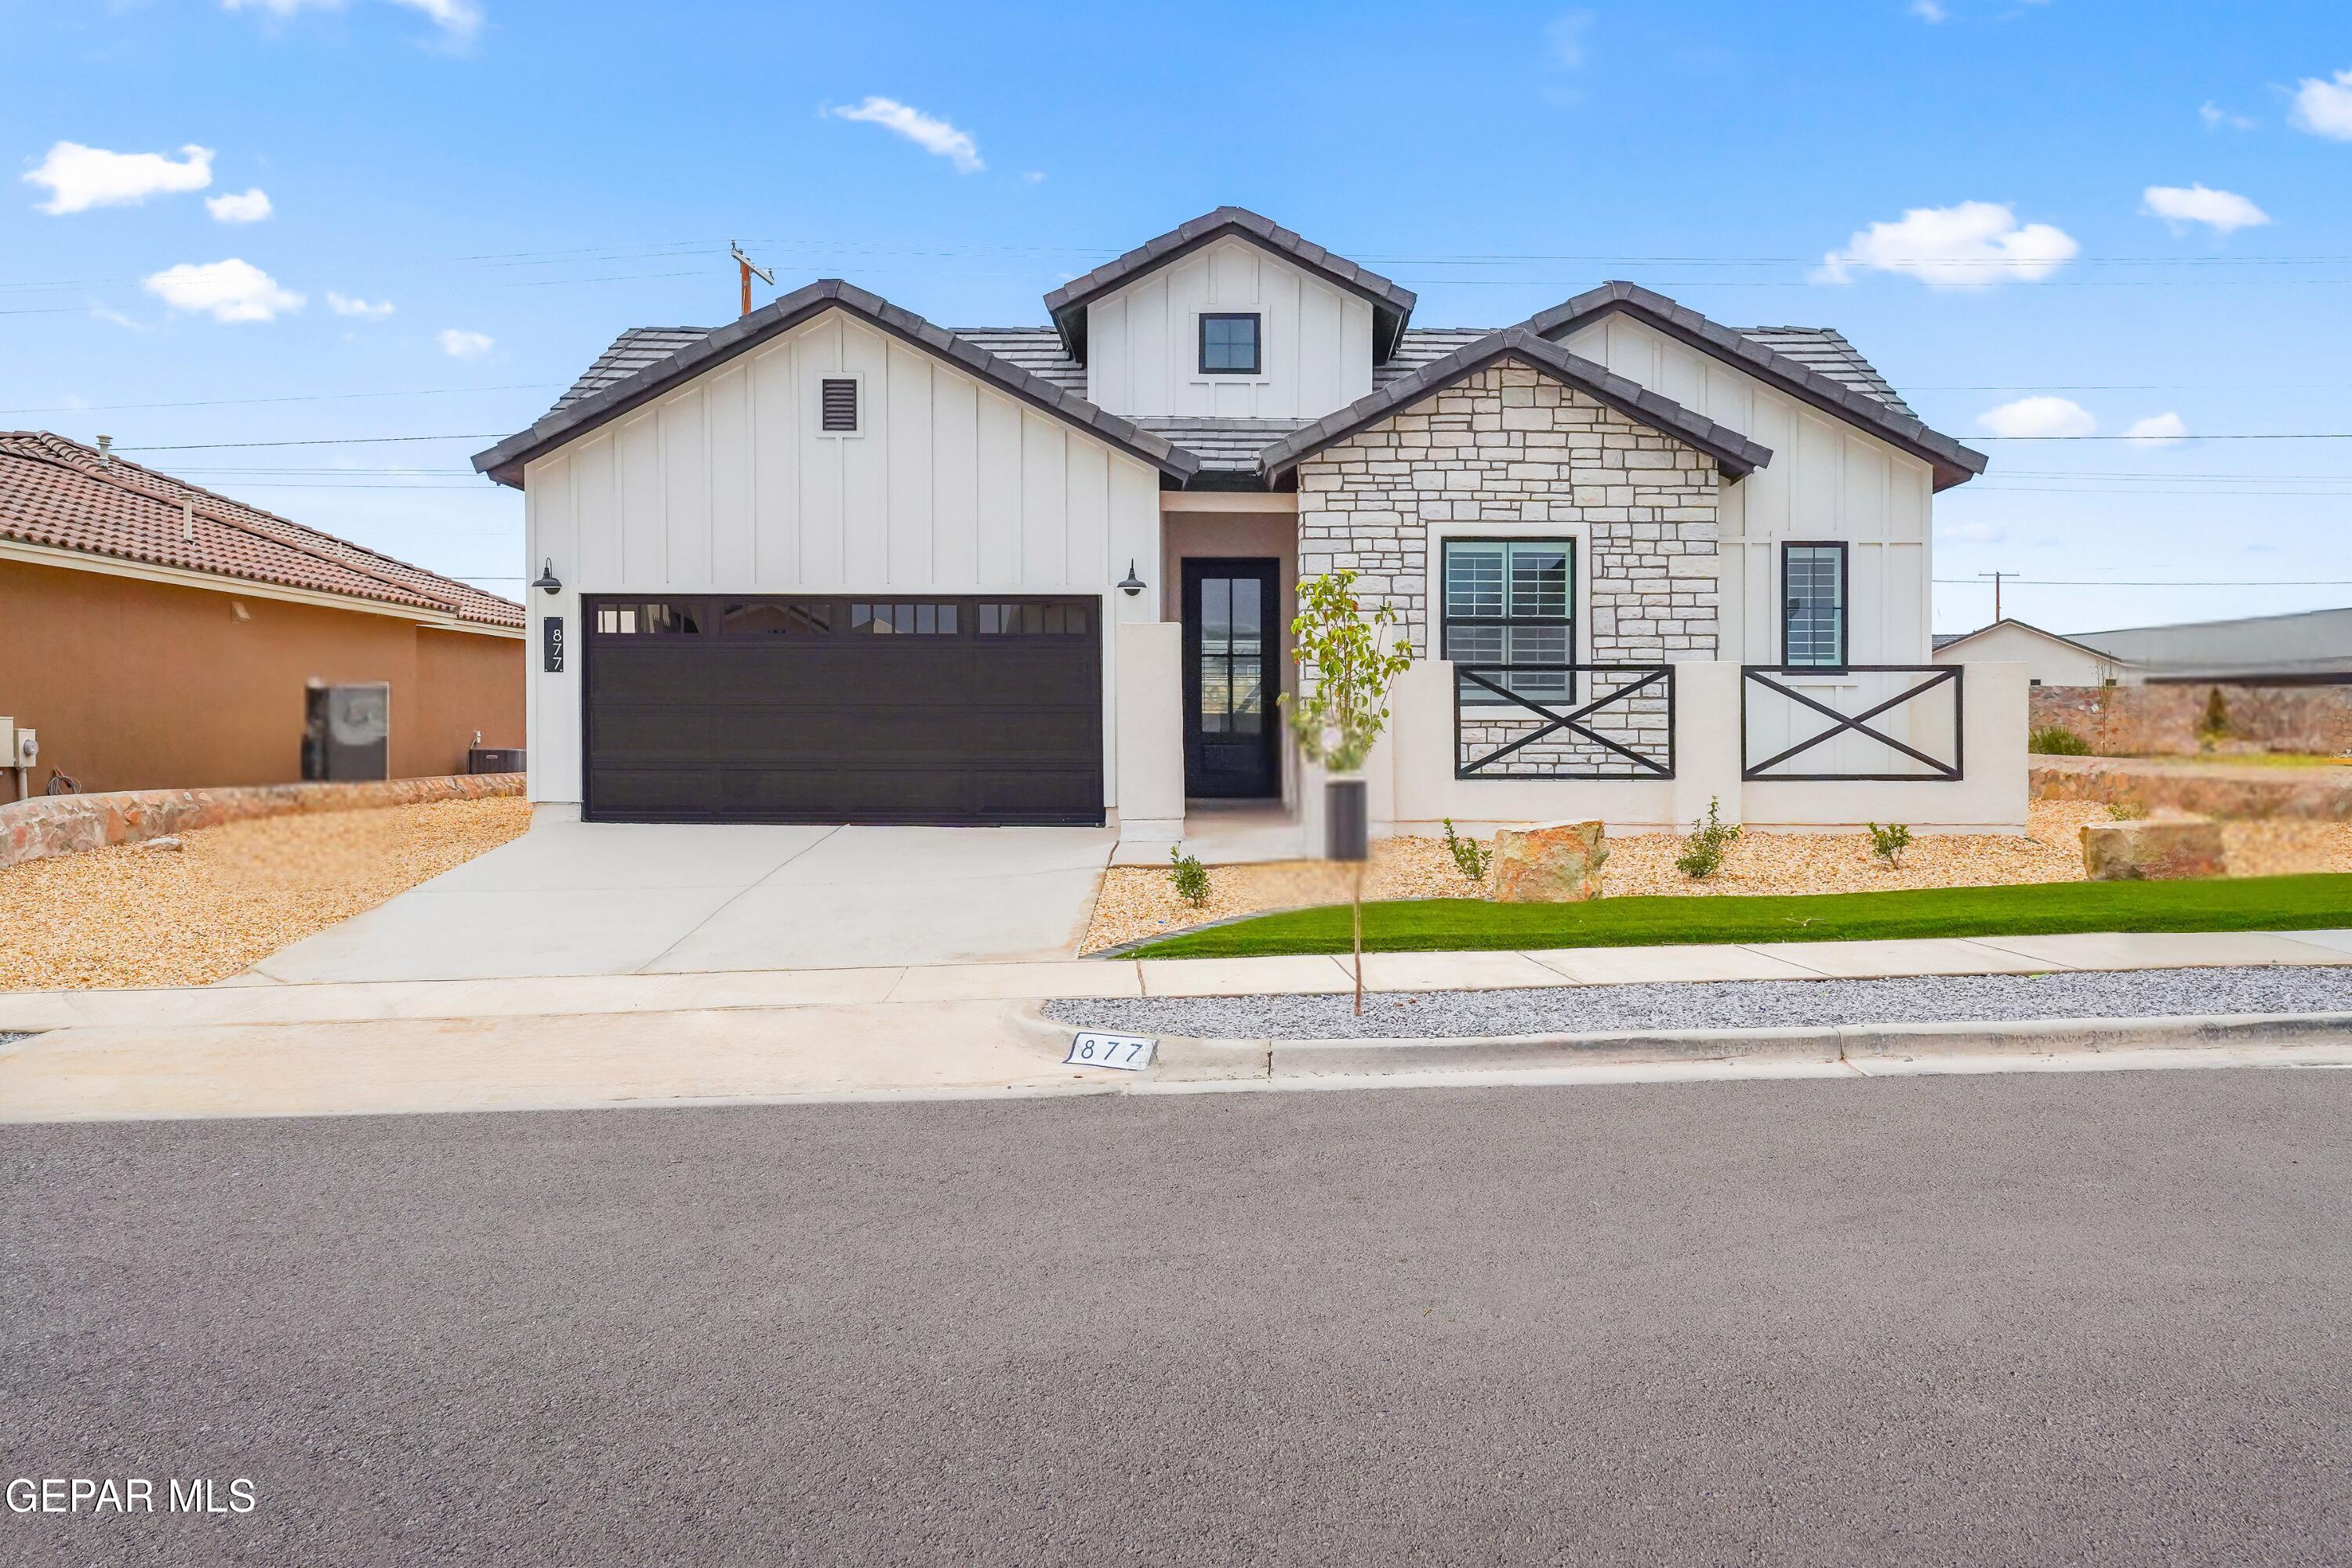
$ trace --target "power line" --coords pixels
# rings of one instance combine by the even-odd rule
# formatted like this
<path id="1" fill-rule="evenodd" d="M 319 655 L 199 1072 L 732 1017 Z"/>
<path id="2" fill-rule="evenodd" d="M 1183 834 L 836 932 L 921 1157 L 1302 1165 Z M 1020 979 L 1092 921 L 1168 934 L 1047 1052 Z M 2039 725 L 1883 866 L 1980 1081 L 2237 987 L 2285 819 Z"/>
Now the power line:
<path id="1" fill-rule="evenodd" d="M 2043 580 L 2010 576 L 2006 579 L 2013 584 L 2110 587 L 2289 587 L 2352 586 L 2352 580 L 2250 580 L 2239 581 L 2200 579 L 2196 580 Z M 1980 588 L 1985 584 L 1980 579 L 1932 579 L 1937 585 L 1963 585 Z"/>
<path id="2" fill-rule="evenodd" d="M 118 447 L 112 449 L 120 452 L 197 450 L 362 444 L 377 444 L 451 440 L 503 439 L 513 432 L 492 432 L 424 436 L 406 436 L 186 444 L 163 446 Z"/>
<path id="3" fill-rule="evenodd" d="M 105 412 L 129 410 L 163 409 L 467 394 L 519 390 L 549 390 L 568 384 L 509 384 L 494 386 L 423 389 L 334 394 L 318 394 L 96 405 L 65 405 L 0 408 L 0 415 Z"/>

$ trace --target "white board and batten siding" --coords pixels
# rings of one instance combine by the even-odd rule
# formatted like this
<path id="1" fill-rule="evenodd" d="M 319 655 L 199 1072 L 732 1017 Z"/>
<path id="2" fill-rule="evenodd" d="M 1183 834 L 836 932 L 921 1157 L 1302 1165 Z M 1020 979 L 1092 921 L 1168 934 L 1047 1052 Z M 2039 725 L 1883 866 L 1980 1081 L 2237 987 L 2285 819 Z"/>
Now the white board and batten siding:
<path id="1" fill-rule="evenodd" d="M 1932 469 L 1927 463 L 1628 316 L 1613 313 L 1564 339 L 1562 345 L 1771 448 L 1771 463 L 1723 491 L 1720 658 L 1758 665 L 1780 661 L 1780 547 L 1785 542 L 1845 542 L 1848 547 L 1849 659 L 1856 664 L 1925 664 L 1930 657 Z"/>
<path id="2" fill-rule="evenodd" d="M 553 599 L 533 595 L 533 615 L 562 614 L 572 637 L 563 673 L 544 673 L 534 645 L 530 689 L 531 798 L 569 803 L 580 800 L 580 595 L 621 593 L 1069 594 L 1097 595 L 1119 618 L 1149 617 L 1112 588 L 1133 561 L 1159 560 L 1159 473 L 1150 466 L 901 341 L 834 310 L 747 352 L 528 466 L 525 521 L 532 571 L 551 559 L 566 589 Z M 845 374 L 860 382 L 860 433 L 845 437 L 819 431 L 819 382 Z M 1105 666 L 1106 790 L 1115 791 L 1115 670 Z M 1108 625 L 1102 639 L 1108 662 L 1118 641 Z"/>
<path id="3" fill-rule="evenodd" d="M 1370 393 L 1373 311 L 1369 301 L 1241 239 L 1225 238 L 1164 266 L 1087 306 L 1088 398 L 1108 412 L 1123 416 L 1314 420 Z M 1261 317 L 1261 374 L 1201 374 L 1198 321 L 1202 312 L 1257 312 Z"/>

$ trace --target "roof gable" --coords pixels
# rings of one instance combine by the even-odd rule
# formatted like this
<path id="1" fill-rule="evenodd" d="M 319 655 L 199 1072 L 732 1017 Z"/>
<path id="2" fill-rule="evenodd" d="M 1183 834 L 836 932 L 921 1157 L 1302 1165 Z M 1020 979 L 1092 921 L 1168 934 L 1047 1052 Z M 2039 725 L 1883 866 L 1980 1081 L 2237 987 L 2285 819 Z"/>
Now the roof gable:
<path id="1" fill-rule="evenodd" d="M 533 426 L 474 456 L 475 468 L 502 484 L 520 487 L 527 463 L 603 426 L 685 382 L 833 309 L 849 314 L 971 374 L 982 383 L 1061 419 L 1182 483 L 1199 470 L 1199 460 L 1161 437 L 1108 413 L 1064 386 L 841 279 L 823 279 L 785 295 L 734 322 L 701 335 L 572 401 L 562 402 Z"/>
<path id="2" fill-rule="evenodd" d="M 1242 238 L 1371 303 L 1374 312 L 1374 362 L 1387 360 L 1412 311 L 1418 297 L 1391 280 L 1331 252 L 1247 209 L 1228 205 L 1191 220 L 1045 295 L 1044 302 L 1071 358 L 1083 363 L 1087 357 L 1087 305 L 1200 248 L 1229 237 Z"/>
<path id="3" fill-rule="evenodd" d="M 2118 659 L 2116 656 L 2069 637 L 2054 633 L 2015 618 L 2004 617 L 1969 632 L 1934 638 L 1934 651 L 1939 653 L 1980 637 L 2006 628 L 2025 632 L 2051 642 L 2111 663 L 2129 662 Z"/>
<path id="4" fill-rule="evenodd" d="M 1293 468 L 1307 456 L 1408 408 L 1502 359 L 1518 361 L 1581 392 L 1630 418 L 1681 440 L 1715 459 L 1720 471 L 1736 480 L 1769 463 L 1771 450 L 1520 326 L 1494 332 L 1431 362 L 1340 410 L 1264 448 L 1259 468 L 1269 480 Z"/>
<path id="5" fill-rule="evenodd" d="M 1757 329 L 1753 336 L 1717 323 L 1663 295 L 1625 281 L 1611 281 L 1530 318 L 1524 326 L 1548 339 L 1562 338 L 1612 313 L 1622 312 L 1767 383 L 1812 406 L 1859 427 L 1931 465 L 1937 491 L 1966 481 L 1985 470 L 1989 458 L 1921 423 L 1906 409 L 1772 346 L 1773 329 Z"/>

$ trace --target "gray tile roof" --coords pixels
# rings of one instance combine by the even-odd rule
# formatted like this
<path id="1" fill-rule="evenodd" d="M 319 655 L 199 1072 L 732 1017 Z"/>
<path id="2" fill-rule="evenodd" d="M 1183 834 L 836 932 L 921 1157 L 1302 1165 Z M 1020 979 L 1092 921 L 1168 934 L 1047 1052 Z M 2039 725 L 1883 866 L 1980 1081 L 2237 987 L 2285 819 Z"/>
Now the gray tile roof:
<path id="1" fill-rule="evenodd" d="M 626 330 L 592 363 L 551 406 L 550 414 L 560 412 L 590 395 L 623 380 L 708 336 L 713 329 L 688 327 L 646 327 Z"/>
<path id="2" fill-rule="evenodd" d="M 1791 356 L 1768 342 L 1717 322 L 1662 294 L 1625 281 L 1610 281 L 1530 318 L 1526 326 L 1547 338 L 1565 337 L 1612 312 L 1622 312 L 1767 382 L 1827 413 L 1843 418 L 1933 465 L 1937 490 L 1961 483 L 1985 470 L 1987 457 L 1926 426 L 1906 409 L 1889 404 L 1875 394 Z M 1818 355 L 1831 352 L 1815 338 L 1807 351 Z"/>
<path id="3" fill-rule="evenodd" d="M 1418 299 L 1412 291 L 1243 207 L 1225 205 L 1191 220 L 1046 294 L 1045 303 L 1073 357 L 1083 362 L 1086 351 L 1086 304 L 1129 281 L 1229 235 L 1247 238 L 1371 302 L 1375 312 L 1374 361 L 1386 359 L 1410 319 Z"/>
<path id="4" fill-rule="evenodd" d="M 1307 456 L 1370 426 L 1505 356 L 1537 368 L 1654 429 L 1666 433 L 1715 458 L 1723 473 L 1737 479 L 1770 462 L 1770 449 L 1521 326 L 1494 332 L 1423 364 L 1420 368 L 1265 448 L 1259 460 L 1269 478 L 1289 470 Z"/>
<path id="5" fill-rule="evenodd" d="M 1012 328 L 947 328 L 957 337 L 1047 380 L 1083 398 L 1087 392 L 1087 374 L 1086 366 L 1067 357 L 1057 331 L 1053 327 L 1015 327 Z"/>
<path id="6" fill-rule="evenodd" d="M 1270 445 L 1308 426 L 1309 420 L 1224 419 L 1194 417 L 1138 417 L 1134 423 L 1160 436 L 1200 458 L 1203 470 L 1255 474 L 1260 453 Z"/>
<path id="7" fill-rule="evenodd" d="M 1835 329 L 1782 326 L 1737 329 L 1741 335 L 1858 391 L 1916 420 L 1917 416 L 1883 375 Z"/>
<path id="8" fill-rule="evenodd" d="M 671 353 L 544 416 L 531 426 L 474 456 L 475 468 L 501 483 L 520 487 L 523 467 L 532 458 L 625 413 L 664 391 L 828 310 L 842 309 L 890 334 L 958 366 L 1002 391 L 1083 429 L 1152 465 L 1181 484 L 1200 471 L 1199 458 L 1041 375 L 979 347 L 879 297 L 842 280 L 827 279 L 812 283 L 679 347 Z"/>

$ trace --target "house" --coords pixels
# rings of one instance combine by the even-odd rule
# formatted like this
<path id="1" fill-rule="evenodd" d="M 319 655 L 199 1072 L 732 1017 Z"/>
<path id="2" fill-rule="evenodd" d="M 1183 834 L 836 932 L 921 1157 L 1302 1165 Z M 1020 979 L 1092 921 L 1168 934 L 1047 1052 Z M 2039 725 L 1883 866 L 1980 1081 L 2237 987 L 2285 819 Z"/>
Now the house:
<path id="1" fill-rule="evenodd" d="M 523 617 L 520 605 L 54 434 L 0 433 L 0 713 L 37 734 L 40 783 L 55 768 L 89 791 L 266 784 L 300 779 L 309 683 L 389 683 L 392 776 L 461 773 L 478 731 L 488 746 L 520 744 L 523 725 Z"/>
<path id="2" fill-rule="evenodd" d="M 2184 683 L 2285 686 L 2352 684 L 2352 607 L 2280 615 L 2081 633 L 2074 640 L 2097 647 L 2125 663 L 2137 679 L 2152 684 Z"/>
<path id="3" fill-rule="evenodd" d="M 1276 700 L 1297 681 L 1287 627 L 1299 576 L 1353 569 L 1365 600 L 1391 602 L 1420 659 L 1395 689 L 1391 731 L 1367 768 L 1376 832 L 1591 816 L 1625 826 L 1686 822 L 1718 799 L 1729 818 L 1792 828 L 1885 821 L 2001 831 L 2024 819 L 2024 674 L 2016 665 L 1928 663 L 1933 497 L 1982 471 L 1983 457 L 1925 425 L 1847 341 L 1827 329 L 1728 329 L 1643 288 L 1612 282 L 1505 329 L 1415 328 L 1411 291 L 1251 212 L 1226 206 L 1184 225 L 1047 294 L 1045 325 L 947 330 L 842 280 L 812 282 L 725 326 L 625 331 L 539 422 L 476 457 L 479 470 L 524 492 L 535 619 L 529 731 L 532 799 L 601 820 L 1105 824 L 1137 844 L 1174 838 L 1192 801 L 1276 801 L 1313 823 L 1322 794 L 1285 733 Z"/>
<path id="4" fill-rule="evenodd" d="M 2000 659 L 2026 664 L 2032 687 L 2103 687 L 2141 679 L 2139 668 L 2088 643 L 2050 632 L 2012 617 L 2005 617 L 1969 633 L 1934 637 L 1932 658 L 1937 665 L 1961 665 L 1972 660 Z"/>

